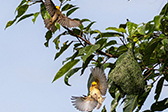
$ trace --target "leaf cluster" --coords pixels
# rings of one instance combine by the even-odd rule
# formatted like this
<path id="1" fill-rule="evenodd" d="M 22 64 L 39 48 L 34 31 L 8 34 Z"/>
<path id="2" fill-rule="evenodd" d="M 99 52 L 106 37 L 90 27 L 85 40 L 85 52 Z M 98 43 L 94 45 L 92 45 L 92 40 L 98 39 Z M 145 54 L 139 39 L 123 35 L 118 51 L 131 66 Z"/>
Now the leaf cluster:
<path id="1" fill-rule="evenodd" d="M 102 67 L 105 69 L 109 70 L 109 74 L 115 67 L 117 62 L 112 62 L 110 59 L 116 60 L 119 56 L 128 51 L 128 48 L 132 45 L 134 56 L 140 67 L 143 72 L 142 73 L 143 77 L 146 82 L 145 89 L 142 94 L 137 95 L 124 93 L 119 86 L 114 84 L 110 84 L 109 92 L 112 97 L 111 108 L 111 112 L 115 112 L 120 100 L 124 103 L 123 112 L 131 112 L 135 110 L 138 112 L 141 108 L 146 100 L 150 92 L 153 87 L 154 83 L 157 83 L 154 97 L 155 101 L 151 106 L 150 110 L 145 111 L 161 111 L 168 108 L 168 99 L 166 98 L 159 102 L 159 98 L 162 91 L 162 87 L 164 86 L 164 80 L 167 84 L 168 80 L 168 4 L 166 4 L 159 15 L 155 16 L 153 20 L 146 23 L 137 24 L 129 21 L 129 20 L 124 24 L 120 24 L 118 28 L 114 27 L 107 27 L 104 33 L 99 30 L 95 30 L 91 28 L 96 22 L 88 19 L 77 19 L 81 21 L 81 25 L 77 28 L 73 28 L 61 27 L 58 23 L 55 23 L 57 35 L 55 32 L 47 31 L 45 37 L 47 41 L 43 44 L 48 47 L 50 40 L 53 39 L 53 42 L 57 51 L 54 60 L 56 60 L 65 52 L 71 48 L 73 52 L 71 56 L 66 57 L 63 61 L 63 65 L 56 74 L 52 82 L 64 76 L 64 81 L 66 85 L 70 86 L 69 81 L 70 77 L 76 73 L 80 71 L 80 75 L 84 74 L 86 68 L 94 66 Z M 17 23 L 29 17 L 33 16 L 32 22 L 35 22 L 38 15 L 41 13 L 42 19 L 50 18 L 48 13 L 45 8 L 44 4 L 42 0 L 31 2 L 33 1 L 27 0 L 23 0 L 16 9 L 16 16 L 14 20 L 8 22 L 5 28 L 7 28 L 15 22 Z M 67 16 L 71 15 L 79 8 L 72 4 L 70 4 L 70 0 L 59 0 L 62 12 Z M 24 14 L 30 6 L 35 4 L 40 2 L 40 11 L 34 13 L 28 14 Z M 60 37 L 68 37 L 64 42 L 60 42 Z M 91 75 L 88 81 L 88 85 L 90 85 L 92 79 Z M 105 106 L 101 112 L 106 112 Z M 151 83 L 149 85 L 149 79 Z M 63 29 L 61 33 L 61 28 Z M 59 44 L 64 43 L 61 45 Z"/>

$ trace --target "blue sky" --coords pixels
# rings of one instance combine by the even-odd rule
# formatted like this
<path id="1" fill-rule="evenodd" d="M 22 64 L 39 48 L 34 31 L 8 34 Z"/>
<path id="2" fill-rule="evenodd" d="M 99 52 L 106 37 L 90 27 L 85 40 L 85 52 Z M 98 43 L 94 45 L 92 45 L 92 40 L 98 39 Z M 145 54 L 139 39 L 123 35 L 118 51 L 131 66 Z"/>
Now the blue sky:
<path id="1" fill-rule="evenodd" d="M 76 112 L 76 109 L 72 105 L 70 99 L 71 95 L 79 96 L 87 93 L 87 87 L 86 85 L 88 77 L 90 73 L 89 69 L 85 72 L 83 76 L 79 76 L 79 74 L 76 74 L 70 78 L 71 87 L 65 86 L 63 77 L 59 79 L 55 82 L 51 83 L 56 73 L 60 68 L 62 66 L 62 62 L 67 55 L 71 55 L 71 51 L 64 53 L 59 59 L 55 61 L 53 60 L 56 52 L 57 52 L 54 45 L 51 40 L 48 48 L 44 47 L 45 38 L 45 34 L 47 30 L 44 25 L 40 15 L 35 24 L 32 23 L 31 18 L 25 20 L 4 30 L 6 23 L 10 20 L 14 19 L 15 16 L 14 11 L 18 5 L 22 0 L 2 0 L 0 6 L 1 13 L 0 24 L 0 54 L 0 90 L 0 112 Z M 167 1 L 168 0 L 132 0 L 129 2 L 126 0 L 73 0 L 71 3 L 78 5 L 81 8 L 71 15 L 72 19 L 73 18 L 77 17 L 82 19 L 87 18 L 93 21 L 96 21 L 92 28 L 104 31 L 108 27 L 113 26 L 118 27 L 119 24 L 126 22 L 126 18 L 133 22 L 138 23 L 146 22 L 152 20 L 154 16 L 158 14 Z M 107 97 L 104 103 L 108 111 L 110 110 L 111 97 L 108 93 L 106 96 Z M 150 96 L 142 109 L 143 110 L 148 109 L 153 101 L 153 96 Z M 39 11 L 39 4 L 31 7 L 28 11 L 29 13 Z M 164 88 L 165 92 L 162 94 L 160 99 L 164 99 L 168 94 L 166 91 L 168 88 Z M 118 112 L 122 112 L 122 105 L 118 108 Z M 62 37 L 62 40 L 66 39 L 71 37 Z M 55 4 L 59 3 L 55 0 L 53 0 Z M 94 112 L 100 112 L 100 110 L 94 110 Z M 59 33 L 57 32 L 54 36 L 55 36 Z"/>

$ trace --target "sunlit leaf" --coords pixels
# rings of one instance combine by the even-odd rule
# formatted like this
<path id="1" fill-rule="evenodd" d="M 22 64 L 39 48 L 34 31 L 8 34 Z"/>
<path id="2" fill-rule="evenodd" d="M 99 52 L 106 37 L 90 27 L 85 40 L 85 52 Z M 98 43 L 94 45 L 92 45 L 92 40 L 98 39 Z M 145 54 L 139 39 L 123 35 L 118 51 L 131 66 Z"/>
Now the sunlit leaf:
<path id="1" fill-rule="evenodd" d="M 137 28 L 138 33 L 143 34 L 141 35 L 145 35 L 145 29 L 146 25 L 143 25 Z"/>
<path id="2" fill-rule="evenodd" d="M 39 12 L 36 12 L 36 14 L 35 12 L 33 16 L 35 17 L 32 19 L 33 23 L 35 23 L 36 19 L 39 14 Z"/>
<path id="3" fill-rule="evenodd" d="M 108 30 L 112 30 L 123 33 L 126 33 L 126 30 L 125 29 L 121 27 L 121 28 L 112 27 L 108 27 L 108 28 L 105 29 Z"/>
<path id="4" fill-rule="evenodd" d="M 67 40 L 64 44 L 63 42 L 63 45 L 60 50 L 60 51 L 56 53 L 54 60 L 55 60 L 68 48 L 73 42 L 72 40 L 68 45 L 67 42 L 68 42 Z"/>
<path id="5" fill-rule="evenodd" d="M 69 79 L 74 73 L 79 72 L 77 71 L 81 69 L 81 67 L 79 67 L 77 68 L 72 69 L 65 75 L 64 80 L 65 84 L 69 86 L 71 86 L 68 82 Z"/>
<path id="6" fill-rule="evenodd" d="M 43 19 L 50 19 L 50 16 L 47 10 L 46 9 L 44 4 L 41 4 L 40 6 L 41 10 L 40 8 L 41 15 Z"/>
<path id="7" fill-rule="evenodd" d="M 70 61 L 63 66 L 56 74 L 52 82 L 56 81 L 58 79 L 64 75 L 66 73 L 74 66 L 81 60 L 77 59 L 76 60 Z"/>
<path id="8" fill-rule="evenodd" d="M 156 15 L 154 19 L 155 27 L 158 31 L 161 24 L 161 20 L 163 17 L 163 15 L 158 15 L 157 17 Z"/>
<path id="9" fill-rule="evenodd" d="M 130 38 L 131 36 L 132 38 L 132 36 L 135 32 L 137 28 L 138 25 L 134 23 L 130 22 L 127 22 L 127 26 Z"/>
<path id="10" fill-rule="evenodd" d="M 68 16 L 72 14 L 72 13 L 78 9 L 79 9 L 79 7 L 75 7 L 77 8 L 74 8 L 70 10 L 66 13 L 66 16 Z"/>

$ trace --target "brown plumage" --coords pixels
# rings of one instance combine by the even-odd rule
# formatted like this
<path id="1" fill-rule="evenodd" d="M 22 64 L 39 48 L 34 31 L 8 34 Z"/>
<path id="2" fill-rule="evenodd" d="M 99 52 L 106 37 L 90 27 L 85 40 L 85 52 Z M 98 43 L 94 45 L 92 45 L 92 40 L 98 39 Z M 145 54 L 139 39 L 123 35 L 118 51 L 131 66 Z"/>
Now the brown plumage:
<path id="1" fill-rule="evenodd" d="M 72 96 L 71 101 L 72 99 L 72 102 L 75 107 L 76 108 L 81 111 L 91 111 L 95 108 L 99 109 L 100 108 L 102 104 L 105 99 L 105 97 L 102 97 L 102 95 L 105 96 L 107 89 L 107 82 L 106 77 L 104 73 L 101 69 L 97 67 L 98 68 L 92 68 L 91 71 L 94 78 L 94 81 L 92 83 L 90 88 L 89 89 L 89 96 L 77 97 Z"/>
<path id="2" fill-rule="evenodd" d="M 49 19 L 44 19 L 44 22 L 47 28 L 53 32 L 54 32 L 56 28 L 55 26 L 55 22 L 56 22 L 63 26 L 70 27 L 77 27 L 81 24 L 80 21 L 74 20 L 70 18 L 66 17 L 68 16 L 63 15 L 59 8 L 59 6 L 55 6 L 53 2 L 50 0 L 45 0 L 44 4 L 46 8 L 46 9 L 48 12 L 51 18 Z"/>

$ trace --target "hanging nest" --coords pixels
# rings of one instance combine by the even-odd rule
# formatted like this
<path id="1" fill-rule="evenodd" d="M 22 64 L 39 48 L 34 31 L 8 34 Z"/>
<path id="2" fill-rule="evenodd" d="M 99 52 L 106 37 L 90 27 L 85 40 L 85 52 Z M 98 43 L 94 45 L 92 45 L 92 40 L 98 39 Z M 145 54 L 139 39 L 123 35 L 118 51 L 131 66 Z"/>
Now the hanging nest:
<path id="1" fill-rule="evenodd" d="M 145 84 L 141 69 L 138 63 L 134 58 L 134 57 L 133 53 L 131 49 L 130 49 L 125 53 L 124 53 L 118 58 L 116 62 L 116 66 L 111 72 L 109 75 L 109 84 L 115 83 L 118 87 L 119 86 L 122 90 L 123 91 L 128 94 L 139 94 L 144 90 L 144 86 Z M 110 86 L 112 85 L 108 85 Z"/>

